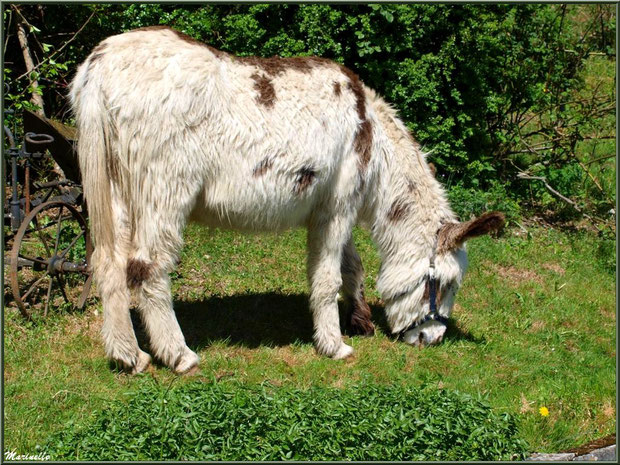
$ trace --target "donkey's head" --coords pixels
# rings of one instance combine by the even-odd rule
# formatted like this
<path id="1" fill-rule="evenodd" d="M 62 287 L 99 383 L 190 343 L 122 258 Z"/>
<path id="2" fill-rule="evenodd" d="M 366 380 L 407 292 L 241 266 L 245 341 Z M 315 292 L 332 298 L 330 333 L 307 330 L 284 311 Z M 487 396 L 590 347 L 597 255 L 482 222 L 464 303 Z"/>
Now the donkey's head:
<path id="1" fill-rule="evenodd" d="M 414 280 L 403 292 L 390 296 L 386 300 L 386 316 L 393 333 L 401 333 L 404 341 L 412 345 L 421 346 L 433 345 L 442 341 L 446 328 L 447 320 L 451 313 L 456 294 L 460 286 L 467 267 L 467 256 L 464 245 L 469 239 L 501 229 L 504 224 L 504 215 L 499 212 L 489 212 L 467 222 L 461 223 L 447 223 L 442 225 L 437 233 L 434 247 L 416 261 L 414 268 Z"/>

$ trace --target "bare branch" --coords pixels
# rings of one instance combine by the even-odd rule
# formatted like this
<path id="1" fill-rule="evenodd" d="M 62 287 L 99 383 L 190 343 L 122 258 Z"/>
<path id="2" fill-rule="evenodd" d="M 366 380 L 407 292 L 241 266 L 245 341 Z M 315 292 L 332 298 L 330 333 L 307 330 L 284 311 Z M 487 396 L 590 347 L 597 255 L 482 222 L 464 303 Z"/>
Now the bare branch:
<path id="1" fill-rule="evenodd" d="M 17 12 L 20 18 L 17 21 L 16 25 L 17 31 L 17 35 L 21 48 L 25 65 L 27 71 L 25 75 L 30 75 L 35 68 L 28 42 L 25 26 L 27 22 L 16 5 L 12 5 L 13 9 Z M 39 89 L 38 80 L 30 78 L 30 84 L 32 88 L 31 102 L 39 107 L 37 114 L 45 117 L 44 108 L 44 104 L 42 96 L 36 91 Z"/>
<path id="2" fill-rule="evenodd" d="M 72 37 L 68 40 L 58 49 L 39 63 L 32 71 L 37 69 L 38 68 L 45 63 L 56 56 L 74 40 L 81 32 L 91 20 L 94 16 L 98 10 L 94 10 L 91 14 L 81 27 L 74 33 Z M 29 71 L 21 75 L 16 79 L 21 79 L 30 73 L 31 71 Z"/>
<path id="3" fill-rule="evenodd" d="M 3 56 L 5 54 L 8 47 L 8 42 L 10 37 L 10 33 L 9 32 L 11 27 L 13 14 L 12 16 L 12 10 L 7 10 L 8 16 L 8 21 L 5 27 L 6 32 L 6 36 L 5 40 Z"/>
<path id="4" fill-rule="evenodd" d="M 616 157 L 616 156 L 615 152 L 614 154 L 606 155 L 584 163 L 587 165 L 603 160 Z M 611 138 L 612 138 L 612 137 L 608 137 Z M 614 138 L 615 140 L 615 137 L 613 137 Z"/>
<path id="5" fill-rule="evenodd" d="M 534 176 L 522 171 L 520 171 L 517 175 L 518 178 L 526 180 L 537 180 L 542 182 L 547 190 L 560 199 L 566 203 L 570 205 L 578 212 L 585 217 L 590 220 L 595 227 L 600 231 L 601 230 L 596 223 L 596 219 L 584 212 L 582 208 L 574 201 L 567 197 L 563 195 L 559 192 L 549 185 L 546 178 L 542 176 Z"/>
<path id="6" fill-rule="evenodd" d="M 594 175 L 590 172 L 586 166 L 582 161 L 578 159 L 576 155 L 575 154 L 575 158 L 580 166 L 586 173 L 606 199 L 609 201 L 609 198 L 608 198 L 606 193 Z"/>

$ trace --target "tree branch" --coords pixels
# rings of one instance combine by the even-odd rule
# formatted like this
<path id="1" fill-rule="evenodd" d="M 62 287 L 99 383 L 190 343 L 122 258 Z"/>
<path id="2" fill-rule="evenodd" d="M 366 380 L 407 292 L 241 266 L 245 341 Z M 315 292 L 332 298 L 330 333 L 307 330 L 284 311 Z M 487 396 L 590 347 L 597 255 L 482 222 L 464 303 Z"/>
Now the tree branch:
<path id="1" fill-rule="evenodd" d="M 596 223 L 596 219 L 584 212 L 578 204 L 569 198 L 563 195 L 559 192 L 549 185 L 546 178 L 541 176 L 533 176 L 525 172 L 521 171 L 517 174 L 517 178 L 528 180 L 537 180 L 542 182 L 547 190 L 560 199 L 566 203 L 570 205 L 578 212 L 585 217 L 590 220 L 595 227 L 600 231 L 601 231 Z"/>
<path id="2" fill-rule="evenodd" d="M 616 156 L 615 152 L 614 154 L 607 155 L 585 162 L 585 165 L 587 165 L 603 160 L 616 157 Z M 609 137 L 611 140 L 611 138 L 615 139 L 615 137 Z"/>
<path id="3" fill-rule="evenodd" d="M 8 16 L 8 21 L 5 28 L 6 32 L 6 36 L 4 46 L 3 53 L 3 57 L 5 54 L 8 46 L 8 42 L 10 37 L 10 33 L 9 32 L 11 27 L 13 15 L 11 10 L 7 10 Z"/>
<path id="4" fill-rule="evenodd" d="M 95 15 L 97 11 L 93 9 L 93 11 L 89 17 L 79 29 L 74 33 L 72 37 L 68 40 L 58 49 L 39 63 L 39 64 L 34 67 L 32 71 L 37 69 L 42 65 L 57 55 L 73 41 L 77 36 L 82 31 Z M 21 75 L 17 78 L 18 80 L 28 75 L 31 71 L 29 71 Z"/>
<path id="5" fill-rule="evenodd" d="M 18 13 L 19 18 L 16 18 L 17 37 L 21 48 L 27 72 L 24 75 L 29 75 L 35 68 L 28 42 L 25 26 L 27 22 L 16 5 L 12 5 L 13 9 Z M 30 83 L 32 90 L 31 102 L 39 107 L 37 114 L 45 117 L 44 108 L 44 104 L 42 96 L 36 91 L 39 89 L 38 80 L 30 78 Z"/>

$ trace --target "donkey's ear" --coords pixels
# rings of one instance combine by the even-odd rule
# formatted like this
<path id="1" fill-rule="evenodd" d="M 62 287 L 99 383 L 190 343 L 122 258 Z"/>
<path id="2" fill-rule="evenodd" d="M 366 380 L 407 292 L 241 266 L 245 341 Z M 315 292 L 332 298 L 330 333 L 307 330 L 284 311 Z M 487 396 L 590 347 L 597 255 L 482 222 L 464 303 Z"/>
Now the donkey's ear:
<path id="1" fill-rule="evenodd" d="M 429 162 L 428 165 L 431 172 L 434 177 L 436 177 L 437 171 L 436 167 L 433 162 Z"/>
<path id="2" fill-rule="evenodd" d="M 505 218 L 504 214 L 500 212 L 487 212 L 479 217 L 464 223 L 448 223 L 441 227 L 438 234 L 438 240 L 437 253 L 444 253 L 460 246 L 469 239 L 495 231 L 499 230 L 504 226 Z"/>

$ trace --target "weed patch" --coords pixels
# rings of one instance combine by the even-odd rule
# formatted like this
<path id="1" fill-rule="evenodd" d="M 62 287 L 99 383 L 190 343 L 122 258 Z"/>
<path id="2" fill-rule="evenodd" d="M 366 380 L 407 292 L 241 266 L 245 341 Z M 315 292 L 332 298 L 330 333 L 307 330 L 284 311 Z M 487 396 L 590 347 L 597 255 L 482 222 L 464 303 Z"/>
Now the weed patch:
<path id="1" fill-rule="evenodd" d="M 291 388 L 276 388 L 267 384 L 251 387 L 226 382 L 207 384 L 193 381 L 176 387 L 147 383 L 131 394 L 127 404 L 120 401 L 96 413 L 86 426 L 71 425 L 65 431 L 50 438 L 44 453 L 57 460 L 335 460 L 504 460 L 525 458 L 525 442 L 518 438 L 516 417 L 495 412 L 483 401 L 455 391 L 395 386 L 364 385 L 345 390 L 321 387 L 302 390 Z"/>

